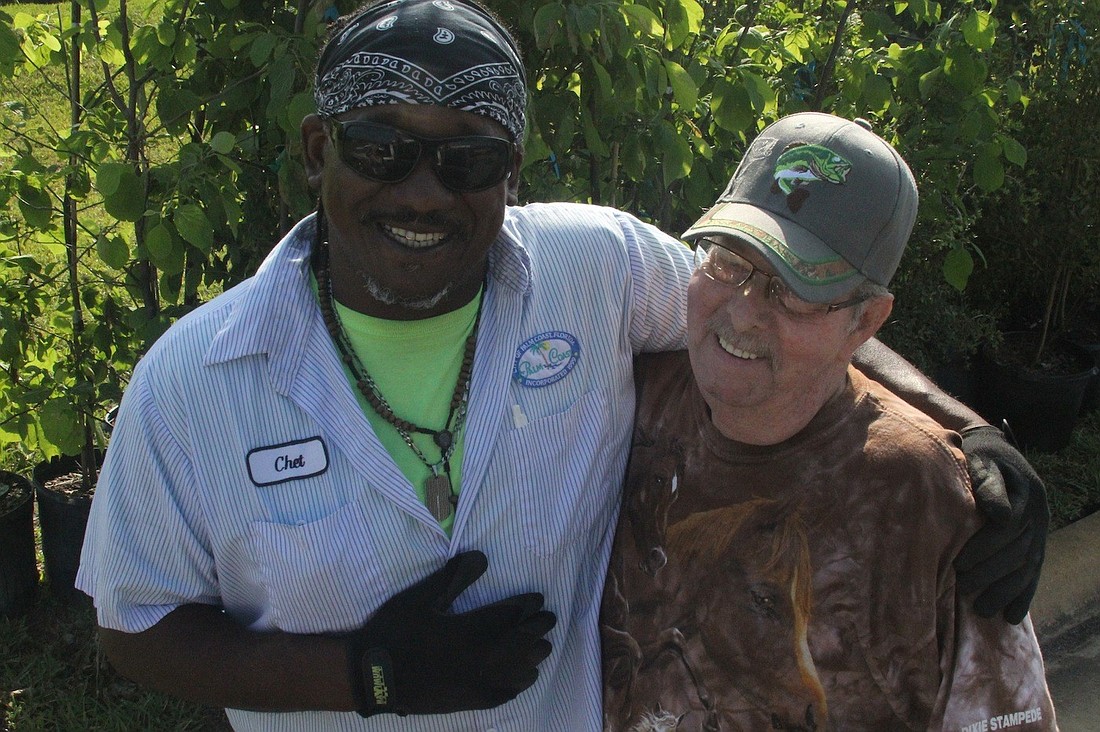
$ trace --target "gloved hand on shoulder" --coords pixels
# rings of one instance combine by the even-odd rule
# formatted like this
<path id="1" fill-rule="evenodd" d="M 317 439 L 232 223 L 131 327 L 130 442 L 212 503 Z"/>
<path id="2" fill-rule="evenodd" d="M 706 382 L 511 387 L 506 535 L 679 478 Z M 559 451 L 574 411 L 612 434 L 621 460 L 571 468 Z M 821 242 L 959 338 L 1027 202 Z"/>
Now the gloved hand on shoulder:
<path id="1" fill-rule="evenodd" d="M 990 425 L 965 430 L 962 434 L 962 448 L 966 457 L 977 507 L 988 521 L 966 544 L 955 561 L 959 587 L 964 592 L 981 591 L 975 601 L 975 610 L 981 617 L 991 617 L 1000 612 L 1009 623 L 1018 624 L 1025 616 L 1038 584 L 1043 561 L 1050 517 L 1045 488 L 1040 478 L 1020 452 L 1010 445 L 1000 431 Z"/>

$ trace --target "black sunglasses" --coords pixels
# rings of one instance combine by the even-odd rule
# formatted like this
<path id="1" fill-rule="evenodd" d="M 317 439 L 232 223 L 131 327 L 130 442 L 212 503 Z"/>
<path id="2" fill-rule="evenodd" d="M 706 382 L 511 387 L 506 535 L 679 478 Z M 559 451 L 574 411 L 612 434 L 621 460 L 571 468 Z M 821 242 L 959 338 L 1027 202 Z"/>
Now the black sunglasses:
<path id="1" fill-rule="evenodd" d="M 425 151 L 436 175 L 443 185 L 456 192 L 474 192 L 493 186 L 509 175 L 514 157 L 515 144 L 507 139 L 488 136 L 464 136 L 433 139 L 417 136 L 391 126 L 364 120 L 342 121 L 329 118 L 330 136 L 337 152 L 345 164 L 367 179 L 389 183 L 398 183 L 412 173 Z"/>

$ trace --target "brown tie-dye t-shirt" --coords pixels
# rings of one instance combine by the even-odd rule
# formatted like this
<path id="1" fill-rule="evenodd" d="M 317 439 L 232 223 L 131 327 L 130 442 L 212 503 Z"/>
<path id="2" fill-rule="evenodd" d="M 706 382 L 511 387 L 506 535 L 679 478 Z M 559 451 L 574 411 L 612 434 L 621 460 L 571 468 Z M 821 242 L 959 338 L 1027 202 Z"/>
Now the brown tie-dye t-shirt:
<path id="1" fill-rule="evenodd" d="M 970 598 L 957 597 L 952 559 L 979 524 L 958 439 L 852 368 L 847 389 L 830 401 L 802 432 L 777 446 L 757 447 L 731 442 L 714 429 L 683 352 L 640 357 L 636 365 L 639 400 L 623 505 L 601 611 L 607 730 L 961 730 L 979 732 L 1057 729 L 1040 653 L 1029 619 L 1018 626 L 974 616 Z"/>

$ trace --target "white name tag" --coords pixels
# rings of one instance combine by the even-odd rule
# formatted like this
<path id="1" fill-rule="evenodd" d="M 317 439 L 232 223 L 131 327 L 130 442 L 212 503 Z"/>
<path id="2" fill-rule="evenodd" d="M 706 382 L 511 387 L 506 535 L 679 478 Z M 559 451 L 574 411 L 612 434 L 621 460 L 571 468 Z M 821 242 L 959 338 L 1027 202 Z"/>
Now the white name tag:
<path id="1" fill-rule="evenodd" d="M 319 436 L 307 439 L 268 447 L 256 448 L 247 454 L 247 464 L 250 478 L 256 486 L 265 486 L 315 476 L 326 471 L 328 464 L 326 447 Z"/>

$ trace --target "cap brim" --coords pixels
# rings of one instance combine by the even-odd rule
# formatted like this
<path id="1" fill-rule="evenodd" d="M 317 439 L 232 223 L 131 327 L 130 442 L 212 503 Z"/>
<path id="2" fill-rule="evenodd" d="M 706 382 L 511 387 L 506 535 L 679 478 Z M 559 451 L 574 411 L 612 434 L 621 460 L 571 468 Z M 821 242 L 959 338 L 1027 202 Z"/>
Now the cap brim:
<path id="1" fill-rule="evenodd" d="M 783 217 L 749 204 L 727 202 L 716 204 L 682 235 L 686 241 L 710 235 L 721 234 L 737 238 L 747 243 L 764 256 L 791 290 L 801 299 L 815 303 L 830 303 L 842 299 L 867 279 L 849 263 L 803 227 Z"/>

